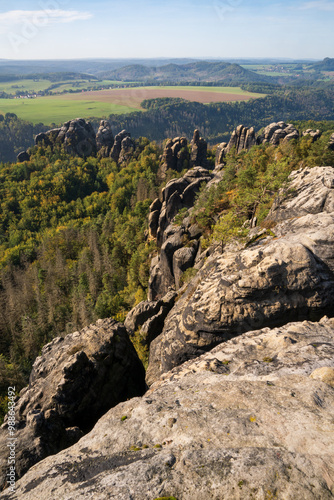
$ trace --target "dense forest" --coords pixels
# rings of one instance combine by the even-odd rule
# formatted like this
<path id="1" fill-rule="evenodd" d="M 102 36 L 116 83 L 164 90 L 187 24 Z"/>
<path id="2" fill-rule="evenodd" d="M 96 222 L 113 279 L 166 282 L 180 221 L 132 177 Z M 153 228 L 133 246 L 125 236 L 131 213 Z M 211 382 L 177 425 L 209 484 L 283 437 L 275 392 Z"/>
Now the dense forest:
<path id="1" fill-rule="evenodd" d="M 248 127 L 253 126 L 257 130 L 270 123 L 281 119 L 285 121 L 298 120 L 308 120 L 311 116 L 313 120 L 334 120 L 334 88 L 327 89 L 305 90 L 292 90 L 284 91 L 258 99 L 245 102 L 204 104 L 176 99 L 154 99 L 143 101 L 142 106 L 148 111 L 132 113 L 127 115 L 111 115 L 109 119 L 113 129 L 127 129 L 135 136 L 141 135 L 160 142 L 163 138 L 178 136 L 190 136 L 194 128 L 198 128 L 207 139 L 212 144 L 228 139 L 233 129 L 241 123 Z"/>
<path id="2" fill-rule="evenodd" d="M 26 383 L 33 362 L 44 344 L 56 336 L 72 332 L 98 319 L 110 316 L 122 321 L 127 311 L 146 298 L 150 262 L 157 249 L 154 241 L 149 241 L 147 217 L 151 201 L 162 192 L 157 176 L 162 149 L 154 142 L 141 138 L 136 141 L 135 151 L 126 164 L 118 165 L 109 158 L 90 157 L 85 159 L 66 155 L 61 149 L 33 147 L 29 162 L 0 164 L 0 376 L 0 407 L 5 408 L 6 399 L 2 395 L 9 382 L 19 388 Z M 246 230 L 243 226 L 251 207 L 261 225 L 277 191 L 283 184 L 291 171 L 302 166 L 334 165 L 334 153 L 327 148 L 329 136 L 334 129 L 331 123 L 301 122 L 297 125 L 302 130 L 312 125 L 325 131 L 316 143 L 309 137 L 283 144 L 277 148 L 267 143 L 236 155 L 232 150 L 226 159 L 224 179 L 218 185 L 199 194 L 192 216 L 204 230 L 203 248 L 214 238 L 224 242 L 233 236 L 244 236 Z M 167 180 L 180 174 L 169 170 Z"/>
<path id="3" fill-rule="evenodd" d="M 32 123 L 18 118 L 14 113 L 8 113 L 4 116 L 0 114 L 0 162 L 15 161 L 17 155 L 20 151 L 25 150 L 33 144 L 33 136 L 41 132 L 45 131 L 49 128 L 42 124 L 33 125 Z"/>

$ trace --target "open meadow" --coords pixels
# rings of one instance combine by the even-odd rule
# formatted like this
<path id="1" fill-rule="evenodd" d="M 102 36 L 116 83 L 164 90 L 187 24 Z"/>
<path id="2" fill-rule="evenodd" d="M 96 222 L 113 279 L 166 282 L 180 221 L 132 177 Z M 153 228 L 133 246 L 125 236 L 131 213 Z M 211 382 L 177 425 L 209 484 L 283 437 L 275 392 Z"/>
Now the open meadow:
<path id="1" fill-rule="evenodd" d="M 9 112 L 14 113 L 20 118 L 28 120 L 34 123 L 43 123 L 47 124 L 58 123 L 77 117 L 87 118 L 92 117 L 107 117 L 111 114 L 122 114 L 142 110 L 141 102 L 146 99 L 162 98 L 166 97 L 181 98 L 191 101 L 203 103 L 244 101 L 254 98 L 264 97 L 264 94 L 251 93 L 236 87 L 171 86 L 151 86 L 147 87 L 139 87 L 112 89 L 75 93 L 68 93 L 60 95 L 39 97 L 32 99 L 0 99 L 0 115 Z"/>

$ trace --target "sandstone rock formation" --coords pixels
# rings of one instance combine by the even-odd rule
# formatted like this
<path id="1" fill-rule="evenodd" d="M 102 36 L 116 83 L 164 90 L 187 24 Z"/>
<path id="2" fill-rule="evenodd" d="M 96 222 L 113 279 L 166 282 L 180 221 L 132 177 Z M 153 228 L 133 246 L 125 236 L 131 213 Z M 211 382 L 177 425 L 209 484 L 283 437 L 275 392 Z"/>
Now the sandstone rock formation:
<path id="1" fill-rule="evenodd" d="M 47 456 L 56 453 L 77 441 L 85 432 L 89 431 L 100 417 L 113 406 L 126 399 L 143 394 L 145 390 L 144 370 L 130 341 L 124 326 L 110 319 L 106 319 L 63 338 L 57 338 L 43 348 L 41 356 L 36 359 L 30 377 L 29 386 L 22 390 L 16 406 L 16 450 L 16 471 L 20 478 L 30 467 Z M 8 435 L 6 419 L 0 430 L 0 485 L 4 484 L 6 475 L 8 451 L 6 444 Z"/>
<path id="2" fill-rule="evenodd" d="M 91 124 L 83 119 L 79 118 L 66 122 L 62 127 L 50 130 L 36 135 L 35 140 L 35 145 L 42 145 L 54 147 L 56 145 L 62 145 L 67 153 L 76 156 L 86 157 L 98 154 L 102 157 L 108 157 L 114 144 L 114 139 L 110 124 L 107 120 L 101 120 L 99 128 L 96 134 Z"/>
<path id="3" fill-rule="evenodd" d="M 150 207 L 149 218 L 149 233 L 151 238 L 157 238 L 158 245 L 161 246 L 166 239 L 165 231 L 167 227 L 181 208 L 189 208 L 194 204 L 195 198 L 202 184 L 210 181 L 213 176 L 208 170 L 201 167 L 196 167 L 187 171 L 183 177 L 178 179 L 173 179 L 167 183 L 162 192 L 162 202 L 157 198 Z"/>
<path id="4" fill-rule="evenodd" d="M 272 227 L 269 233 L 260 229 L 251 230 L 255 242 L 244 247 L 227 247 L 222 254 L 219 246 L 210 256 L 186 289 L 182 289 L 183 294 L 167 317 L 163 331 L 151 344 L 147 380 L 150 384 L 159 378 L 161 374 L 189 359 L 209 350 L 219 343 L 254 328 L 279 325 L 290 321 L 317 318 L 324 314 L 332 314 L 334 308 L 334 169 L 330 167 L 317 167 L 293 172 L 288 192 L 281 191 L 268 217 Z M 170 255 L 183 246 L 174 234 L 162 245 L 159 266 L 165 281 L 160 280 L 164 286 L 171 282 Z M 151 282 L 153 292 L 156 284 Z M 198 268 L 202 265 L 200 260 Z"/>
<path id="5" fill-rule="evenodd" d="M 160 334 L 163 328 L 165 318 L 174 305 L 177 294 L 172 291 L 164 296 L 161 300 L 153 301 L 142 301 L 130 311 L 126 317 L 124 324 L 130 336 L 140 329 L 141 335 L 147 346 Z"/>
<path id="6" fill-rule="evenodd" d="M 81 118 L 78 118 L 67 122 L 60 128 L 50 130 L 45 133 L 38 134 L 35 139 L 35 144 L 37 145 L 41 143 L 52 146 L 58 144 L 63 145 L 65 152 L 72 155 L 84 157 L 95 155 L 97 151 L 96 138 L 94 130 L 90 123 Z"/>
<path id="7" fill-rule="evenodd" d="M 330 137 L 329 144 L 328 142 L 328 147 L 330 150 L 334 150 L 334 132 Z"/>
<path id="8" fill-rule="evenodd" d="M 227 144 L 226 142 L 222 142 L 217 146 L 215 158 L 215 167 L 217 167 L 219 165 L 223 164 L 225 156 L 226 156 L 226 150 Z"/>
<path id="9" fill-rule="evenodd" d="M 109 156 L 114 143 L 114 139 L 110 124 L 107 120 L 101 120 L 99 128 L 96 134 L 96 140 L 97 148 L 98 152 L 101 157 L 107 157 Z"/>
<path id="10" fill-rule="evenodd" d="M 299 139 L 299 133 L 297 129 L 291 124 L 287 124 L 282 121 L 276 123 L 272 123 L 266 127 L 263 131 L 262 135 L 258 136 L 257 141 L 259 143 L 269 143 L 278 146 L 281 140 L 287 142 L 293 139 Z"/>
<path id="11" fill-rule="evenodd" d="M 334 372 L 334 319 L 323 318 L 319 323 L 291 323 L 281 328 L 253 331 L 220 345 L 209 353 L 170 372 L 142 398 L 136 398 L 118 405 L 101 418 L 92 431 L 72 447 L 46 459 L 28 472 L 17 484 L 17 492 L 13 494 L 3 493 L 3 500 L 25 499 L 32 500 L 42 498 L 71 500 L 77 498 L 89 498 L 103 500 L 145 500 L 172 496 L 180 500 L 263 499 L 276 498 L 280 499 L 331 500 L 334 493 L 333 475 L 334 469 L 333 430 L 334 391 L 325 375 Z"/>
<path id="12" fill-rule="evenodd" d="M 167 141 L 161 159 L 161 164 L 158 171 L 158 178 L 163 181 L 166 177 L 167 170 L 171 169 L 180 172 L 184 169 L 189 167 L 189 159 L 190 157 L 187 145 L 187 139 L 183 137 L 178 137 Z"/>
<path id="13" fill-rule="evenodd" d="M 224 158 L 234 147 L 237 154 L 244 150 L 248 150 L 256 144 L 255 132 L 253 127 L 249 128 L 242 125 L 239 125 L 233 132 L 231 136 L 230 140 L 228 144 L 222 142 L 217 148 L 215 164 L 216 166 L 223 163 Z"/>
<path id="14" fill-rule="evenodd" d="M 148 300 L 159 300 L 170 291 L 179 288 L 181 274 L 187 269 L 193 266 L 199 246 L 197 241 L 202 234 L 198 226 L 194 227 L 188 217 L 179 226 L 171 223 L 181 209 L 191 208 L 194 204 L 196 195 L 199 191 L 201 186 L 211 181 L 213 176 L 208 170 L 201 167 L 195 167 L 189 170 L 181 179 L 172 179 L 165 187 L 162 193 L 163 201 L 155 200 L 150 207 L 149 222 L 149 229 L 150 237 L 155 238 L 160 249 L 160 255 L 153 259 L 151 264 Z M 187 244 L 187 250 L 182 248 Z"/>
<path id="15" fill-rule="evenodd" d="M 207 142 L 200 136 L 200 132 L 197 128 L 194 132 L 193 138 L 191 144 L 190 167 L 201 166 L 205 168 L 207 167 Z"/>
<path id="16" fill-rule="evenodd" d="M 127 161 L 131 156 L 134 150 L 134 143 L 131 138 L 131 134 L 125 130 L 120 131 L 115 137 L 113 146 L 110 153 L 111 158 L 118 163 L 122 163 Z"/>
<path id="17" fill-rule="evenodd" d="M 19 163 L 23 162 L 31 160 L 30 159 L 30 154 L 26 151 L 21 151 L 17 156 L 17 160 Z"/>
<path id="18" fill-rule="evenodd" d="M 312 138 L 312 142 L 314 142 L 319 138 L 320 138 L 322 134 L 320 130 L 307 129 L 307 130 L 302 133 L 303 137 L 308 136 Z"/>

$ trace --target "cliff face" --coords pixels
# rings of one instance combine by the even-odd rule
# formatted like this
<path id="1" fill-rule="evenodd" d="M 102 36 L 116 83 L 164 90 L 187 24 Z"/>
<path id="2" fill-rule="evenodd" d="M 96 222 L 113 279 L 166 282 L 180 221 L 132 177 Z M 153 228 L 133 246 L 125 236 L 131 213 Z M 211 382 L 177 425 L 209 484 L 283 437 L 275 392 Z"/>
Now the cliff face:
<path id="1" fill-rule="evenodd" d="M 276 498 L 331 499 L 334 495 L 333 409 L 334 402 L 334 168 L 330 166 L 299 169 L 291 174 L 288 186 L 279 192 L 264 224 L 266 228 L 251 228 L 247 242 L 235 241 L 224 246 L 216 243 L 203 251 L 200 240 L 203 231 L 189 218 L 197 191 L 204 185 L 207 189 L 224 175 L 221 155 L 214 171 L 196 165 L 182 177 L 168 182 L 159 198 L 151 204 L 149 219 L 149 237 L 156 239 L 160 252 L 152 261 L 148 300 L 141 302 L 126 316 L 125 327 L 110 320 L 100 324 L 111 352 L 123 352 L 122 356 L 109 355 L 105 348 L 101 349 L 93 326 L 91 335 L 79 331 L 80 351 L 65 357 L 59 367 L 53 358 L 59 355 L 56 344 L 45 348 L 33 371 L 30 388 L 23 391 L 18 402 L 23 429 L 40 429 L 21 441 L 25 457 L 36 450 L 27 442 L 37 443 L 41 450 L 40 459 L 58 451 L 43 446 L 48 440 L 45 424 L 56 397 L 67 398 L 76 383 L 87 394 L 78 396 L 78 407 L 83 400 L 96 409 L 95 422 L 106 408 L 114 406 L 96 423 L 95 427 L 71 447 L 43 460 L 23 476 L 15 493 L 4 492 L 3 499 L 26 498 L 89 498 L 127 500 L 144 500 L 172 496 L 180 500 L 263 499 Z M 57 406 L 58 426 L 65 436 L 78 438 L 90 428 L 81 424 L 88 409 L 74 422 L 67 419 L 78 410 L 62 404 Z M 151 348 L 146 380 L 150 387 L 144 396 L 138 398 L 144 390 L 143 371 L 128 339 L 139 327 Z M 288 141 L 296 135 L 289 125 L 280 122 L 269 126 L 263 131 L 262 142 L 272 142 L 273 137 Z M 230 140 L 247 150 L 255 140 L 252 129 L 238 128 Z M 197 274 L 186 285 L 182 285 L 182 274 L 192 266 Z M 97 406 L 100 378 L 104 385 L 104 408 Z M 47 371 L 53 365 L 51 389 L 47 389 Z M 60 374 L 72 374 L 71 384 L 64 383 Z M 120 392 L 106 402 L 106 395 L 118 388 Z M 186 216 L 174 219 L 182 208 Z M 201 145 L 198 133 L 192 144 Z M 62 341 L 68 347 L 70 335 Z M 93 369 L 101 378 L 90 376 Z M 130 390 L 123 391 L 121 382 Z M 69 439 L 62 447 L 71 446 Z"/>
<path id="2" fill-rule="evenodd" d="M 251 231 L 251 239 L 245 247 L 231 245 L 222 252 L 221 247 L 212 250 L 212 254 L 201 267 L 203 260 L 198 256 L 198 273 L 188 286 L 179 292 L 179 300 L 166 319 L 162 333 L 152 342 L 147 377 L 149 385 L 163 373 L 177 365 L 212 348 L 219 343 L 254 328 L 279 325 L 291 321 L 318 318 L 325 314 L 333 314 L 334 280 L 334 169 L 330 167 L 316 167 L 293 172 L 287 195 L 282 191 L 268 216 L 267 221 L 271 227 L 270 231 L 255 229 Z"/>
<path id="3" fill-rule="evenodd" d="M 22 390 L 16 406 L 16 446 L 17 452 L 15 465 L 17 477 L 21 477 L 28 469 L 50 454 L 54 454 L 74 443 L 87 432 L 106 411 L 120 402 L 145 393 L 144 370 L 130 341 L 124 326 L 110 319 L 106 319 L 63 338 L 58 337 L 44 347 L 41 354 L 34 363 L 29 382 L 29 386 Z M 5 484 L 7 468 L 7 450 L 8 428 L 6 419 L 0 430 L 0 486 Z"/>

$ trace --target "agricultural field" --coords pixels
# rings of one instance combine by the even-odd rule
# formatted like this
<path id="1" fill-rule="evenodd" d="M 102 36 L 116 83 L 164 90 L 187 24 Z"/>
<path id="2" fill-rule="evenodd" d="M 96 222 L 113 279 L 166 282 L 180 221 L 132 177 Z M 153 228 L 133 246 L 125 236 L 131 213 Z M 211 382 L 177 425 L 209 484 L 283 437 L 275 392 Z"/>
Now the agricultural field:
<path id="1" fill-rule="evenodd" d="M 5 82 L 0 82 L 0 92 L 4 92 L 8 94 L 12 94 L 14 95 L 18 92 L 22 92 L 37 93 L 41 91 L 44 91 L 53 84 L 51 81 L 43 79 L 38 79 L 34 80 L 32 79 L 23 79 L 21 80 L 16 80 Z"/>
<path id="2" fill-rule="evenodd" d="M 86 89 L 93 89 L 112 86 L 114 87 L 120 85 L 120 81 L 108 80 L 85 79 L 81 78 L 61 81 L 57 82 L 42 78 L 31 79 L 23 79 L 4 82 L 0 82 L 0 92 L 4 92 L 11 95 L 16 95 L 20 93 L 25 93 L 34 94 L 48 90 L 49 90 L 51 94 L 57 94 L 63 92 L 74 91 Z M 136 83 L 134 82 L 126 82 L 129 83 Z"/>
<path id="3" fill-rule="evenodd" d="M 43 123 L 47 125 L 54 123 L 59 123 L 79 116 L 84 118 L 95 117 L 107 117 L 111 114 L 122 114 L 142 110 L 140 105 L 143 100 L 166 97 L 177 97 L 200 103 L 244 101 L 253 98 L 264 97 L 264 94 L 257 94 L 244 91 L 237 87 L 220 87 L 174 86 L 170 87 L 164 86 L 121 88 L 75 93 L 68 93 L 61 95 L 39 97 L 32 99 L 0 99 L 0 115 L 9 112 L 14 113 L 20 118 L 28 120 L 34 123 Z"/>

